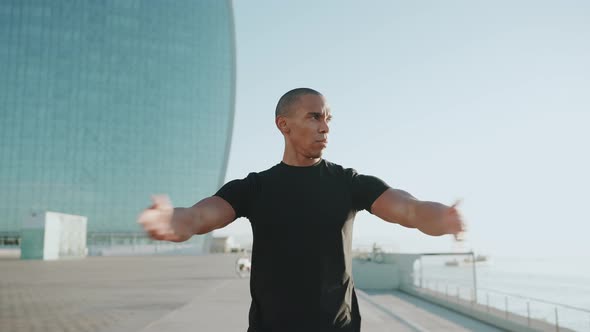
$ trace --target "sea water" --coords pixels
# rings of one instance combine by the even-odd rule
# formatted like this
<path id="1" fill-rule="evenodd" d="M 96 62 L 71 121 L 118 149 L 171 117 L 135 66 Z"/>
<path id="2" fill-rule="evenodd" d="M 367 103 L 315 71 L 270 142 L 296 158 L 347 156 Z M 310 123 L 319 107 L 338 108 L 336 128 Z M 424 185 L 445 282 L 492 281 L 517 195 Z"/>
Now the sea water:
<path id="1" fill-rule="evenodd" d="M 473 264 L 462 264 L 465 257 L 458 256 L 426 257 L 422 258 L 422 268 L 417 267 L 417 284 L 422 270 L 422 282 L 425 287 L 453 296 L 459 296 L 466 299 L 476 298 L 478 303 L 491 306 L 498 309 L 521 315 L 543 320 L 579 331 L 590 331 L 590 257 L 490 257 L 489 261 L 475 264 L 475 279 Z M 448 266 L 444 263 L 455 259 L 459 260 L 459 266 Z M 472 291 L 476 285 L 477 293 Z"/>

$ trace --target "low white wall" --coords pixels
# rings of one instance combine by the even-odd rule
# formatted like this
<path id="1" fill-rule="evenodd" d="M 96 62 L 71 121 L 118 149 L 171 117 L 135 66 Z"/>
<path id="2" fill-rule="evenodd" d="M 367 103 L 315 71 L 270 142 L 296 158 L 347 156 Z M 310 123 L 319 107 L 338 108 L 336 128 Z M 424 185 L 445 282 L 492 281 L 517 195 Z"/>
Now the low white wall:
<path id="1" fill-rule="evenodd" d="M 370 261 L 358 259 L 353 259 L 353 275 L 355 286 L 361 289 L 382 290 L 388 290 L 397 289 L 399 286 L 399 270 L 397 264 L 387 264 L 377 263 Z"/>
<path id="2" fill-rule="evenodd" d="M 34 213 L 23 221 L 21 235 L 21 259 L 34 259 L 53 260 L 67 258 L 82 258 L 87 256 L 86 238 L 87 236 L 87 218 L 83 216 L 72 215 L 61 213 L 46 211 L 42 211 Z"/>

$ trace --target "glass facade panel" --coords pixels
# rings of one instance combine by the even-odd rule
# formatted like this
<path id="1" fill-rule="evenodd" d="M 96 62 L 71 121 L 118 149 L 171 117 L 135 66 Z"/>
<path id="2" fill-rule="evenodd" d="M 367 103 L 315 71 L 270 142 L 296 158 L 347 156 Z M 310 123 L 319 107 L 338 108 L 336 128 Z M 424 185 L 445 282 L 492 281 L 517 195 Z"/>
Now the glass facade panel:
<path id="1" fill-rule="evenodd" d="M 154 193 L 169 193 L 175 205 L 188 206 L 214 193 L 224 180 L 232 128 L 235 96 L 235 44 L 231 1 L 156 1 L 138 0 L 68 1 L 64 0 L 42 1 L 3 0 L 0 4 L 0 204 L 0 233 L 12 234 L 19 231 L 22 220 L 35 210 L 47 210 L 87 216 L 89 233 L 141 233 L 135 222 L 138 213 L 149 204 L 149 196 Z"/>

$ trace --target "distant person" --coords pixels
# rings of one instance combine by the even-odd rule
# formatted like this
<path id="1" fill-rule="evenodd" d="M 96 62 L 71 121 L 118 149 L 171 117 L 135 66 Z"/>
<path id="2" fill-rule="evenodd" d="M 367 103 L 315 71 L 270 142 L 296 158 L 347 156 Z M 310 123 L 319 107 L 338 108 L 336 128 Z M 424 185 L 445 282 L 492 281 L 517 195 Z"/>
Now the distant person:
<path id="1" fill-rule="evenodd" d="M 373 176 L 359 174 L 354 170 L 322 159 L 322 151 L 327 147 L 331 112 L 322 94 L 310 88 L 298 88 L 288 92 L 279 99 L 275 114 L 275 122 L 285 141 L 284 153 L 281 162 L 267 170 L 249 174 L 245 179 L 229 181 L 214 195 L 204 199 L 189 208 L 174 208 L 167 196 L 153 196 L 153 205 L 139 216 L 138 221 L 153 239 L 178 242 L 185 241 L 195 234 L 204 234 L 227 225 L 240 216 L 250 219 L 253 233 L 252 263 L 250 285 L 252 300 L 249 313 L 249 332 L 360 331 L 360 315 L 352 277 L 352 228 L 355 215 L 359 210 L 366 210 L 386 221 L 417 229 L 428 235 L 460 234 L 464 227 L 456 205 L 448 206 L 438 203 L 418 200 L 407 192 L 389 187 L 385 182 Z"/>

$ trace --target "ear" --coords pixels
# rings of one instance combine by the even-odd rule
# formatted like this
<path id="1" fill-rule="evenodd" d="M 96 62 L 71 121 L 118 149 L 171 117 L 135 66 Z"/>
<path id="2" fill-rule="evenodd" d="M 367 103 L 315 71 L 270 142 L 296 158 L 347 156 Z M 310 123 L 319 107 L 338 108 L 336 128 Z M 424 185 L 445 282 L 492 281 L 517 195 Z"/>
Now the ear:
<path id="1" fill-rule="evenodd" d="M 286 118 L 282 116 L 278 116 L 277 118 L 276 116 L 275 122 L 278 129 L 284 134 L 288 134 L 290 131 L 290 129 L 288 125 L 287 120 Z"/>

